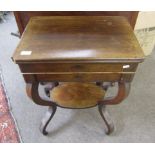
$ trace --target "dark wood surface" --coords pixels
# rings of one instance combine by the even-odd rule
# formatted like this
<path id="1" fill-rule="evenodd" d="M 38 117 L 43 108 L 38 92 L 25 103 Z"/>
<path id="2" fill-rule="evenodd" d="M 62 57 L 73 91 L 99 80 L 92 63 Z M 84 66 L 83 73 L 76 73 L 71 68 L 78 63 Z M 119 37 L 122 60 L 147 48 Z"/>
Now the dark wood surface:
<path id="1" fill-rule="evenodd" d="M 13 60 L 18 64 L 26 82 L 33 82 L 34 79 L 41 82 L 60 81 L 85 81 L 83 82 L 92 81 L 119 81 L 123 77 L 125 81 L 132 81 L 133 77 L 135 73 L 139 62 L 142 62 L 144 58 L 144 55 L 135 36 L 131 27 L 128 22 L 124 17 L 114 16 L 92 16 L 94 17 L 86 16 L 53 16 L 51 17 L 47 16 L 33 17 L 30 21 L 13 56 Z M 30 51 L 33 52 L 29 55 L 21 55 L 21 51 Z M 124 66 L 129 66 L 125 69 Z"/>
<path id="2" fill-rule="evenodd" d="M 71 82 L 67 83 L 60 84 L 59 86 L 53 88 L 50 92 L 50 97 L 52 101 L 53 101 L 62 107 L 73 108 L 83 108 L 92 107 L 97 105 L 98 101 L 100 101 L 104 98 L 105 94 L 105 91 L 102 89 L 103 88 L 98 86 L 93 83 Z"/>
<path id="3" fill-rule="evenodd" d="M 59 63 L 33 63 L 33 68 L 32 66 L 31 68 L 32 64 L 30 63 L 27 64 L 23 63 L 25 64 L 20 64 L 20 68 L 23 74 L 24 73 L 32 73 L 30 72 L 37 73 L 42 73 L 46 72 L 51 73 L 59 72 L 57 73 L 64 72 L 102 72 L 132 72 L 136 71 L 137 65 L 138 64 L 130 63 L 126 64 L 120 63 L 101 63 L 63 63 L 63 65 L 62 65 Z M 130 67 L 128 68 L 123 68 L 124 65 L 130 65 Z"/>
<path id="4" fill-rule="evenodd" d="M 135 36 L 131 27 L 126 18 L 117 16 L 56 16 L 32 17 L 27 26 L 19 44 L 13 57 L 14 61 L 18 63 L 22 62 L 42 62 L 65 61 L 90 61 L 113 62 L 140 62 L 144 60 L 144 55 L 140 46 Z M 32 51 L 31 55 L 21 55 L 22 51 Z"/>
<path id="5" fill-rule="evenodd" d="M 14 12 L 16 20 L 20 34 L 22 35 L 23 32 L 30 18 L 36 16 L 122 16 L 126 17 L 132 27 L 133 28 L 134 28 L 138 14 L 138 11 L 16 11 Z"/>
<path id="6" fill-rule="evenodd" d="M 47 133 L 46 128 L 55 113 L 57 106 L 61 106 L 52 101 L 41 98 L 38 89 L 40 83 L 44 83 L 49 82 L 49 83 L 68 82 L 76 81 L 81 82 L 95 82 L 106 91 L 113 82 L 118 82 L 118 92 L 116 96 L 111 98 L 106 98 L 103 100 L 97 102 L 100 114 L 104 121 L 106 126 L 106 133 L 109 134 L 115 129 L 111 121 L 109 121 L 109 117 L 105 109 L 105 105 L 110 105 L 118 104 L 128 96 L 130 85 L 136 71 L 138 64 L 144 60 L 144 55 L 140 47 L 131 27 L 128 22 L 124 17 L 114 16 L 110 16 L 106 17 L 102 16 L 56 16 L 48 17 L 33 17 L 30 21 L 22 36 L 21 40 L 13 56 L 13 60 L 18 64 L 25 80 L 26 84 L 27 95 L 38 105 L 47 106 L 51 107 L 42 122 L 41 127 L 41 131 L 45 136 Z M 106 82 L 110 84 L 110 85 L 102 85 Z M 24 55 L 20 53 L 24 51 Z M 69 108 L 69 107 L 63 106 Z"/>
<path id="7" fill-rule="evenodd" d="M 42 120 L 40 128 L 41 132 L 45 135 L 49 134 L 48 133 L 46 130 L 47 127 L 49 123 L 53 117 L 56 111 L 57 107 L 58 106 L 63 108 L 80 109 L 82 108 L 80 107 L 64 107 L 52 101 L 48 101 L 44 99 L 41 98 L 38 92 L 39 83 L 38 81 L 34 81 L 31 83 L 27 83 L 26 86 L 27 95 L 37 104 L 43 106 L 49 106 L 49 108 L 46 114 Z M 97 103 L 99 112 L 105 124 L 105 132 L 106 134 L 110 134 L 114 130 L 114 126 L 113 122 L 110 118 L 108 113 L 105 109 L 105 105 L 110 105 L 108 104 L 114 105 L 119 103 L 128 96 L 128 94 L 130 90 L 130 83 L 125 83 L 123 79 L 118 82 L 118 91 L 116 96 L 111 98 L 104 98 L 106 99 L 98 102 Z M 108 89 L 103 88 L 104 83 L 100 82 L 100 87 L 106 91 Z M 92 106 L 88 107 L 82 107 L 85 108 L 91 108 Z"/>

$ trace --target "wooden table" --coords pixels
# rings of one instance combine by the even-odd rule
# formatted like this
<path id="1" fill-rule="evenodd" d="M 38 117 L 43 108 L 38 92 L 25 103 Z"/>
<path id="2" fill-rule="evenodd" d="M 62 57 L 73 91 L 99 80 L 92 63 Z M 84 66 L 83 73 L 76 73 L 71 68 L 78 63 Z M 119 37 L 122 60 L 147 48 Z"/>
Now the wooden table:
<path id="1" fill-rule="evenodd" d="M 105 105 L 114 105 L 119 103 L 128 96 L 130 85 L 136 71 L 138 64 L 144 60 L 144 55 L 131 27 L 126 18 L 118 16 L 47 16 L 38 17 L 40 16 L 31 18 L 25 30 L 13 56 L 13 61 L 18 64 L 26 83 L 28 97 L 29 95 L 36 104 L 46 106 L 50 106 L 47 116 L 42 122 L 41 129 L 44 134 L 47 134 L 46 129 L 47 126 L 54 114 L 57 106 L 51 101 L 42 99 L 39 95 L 38 90 L 39 83 L 51 82 L 54 86 L 58 85 L 58 82 L 69 82 L 73 81 L 84 82 L 96 82 L 96 84 L 104 88 L 105 90 L 115 82 L 118 82 L 118 91 L 116 96 L 112 98 L 106 98 L 98 103 L 100 113 L 107 127 L 107 134 L 111 133 L 113 129 L 113 125 L 106 120 Z"/>

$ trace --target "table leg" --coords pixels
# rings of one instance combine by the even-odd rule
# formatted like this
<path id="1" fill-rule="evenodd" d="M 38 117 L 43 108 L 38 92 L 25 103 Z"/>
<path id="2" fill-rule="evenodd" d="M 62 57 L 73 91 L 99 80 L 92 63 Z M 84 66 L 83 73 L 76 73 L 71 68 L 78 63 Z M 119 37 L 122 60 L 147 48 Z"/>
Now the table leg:
<path id="1" fill-rule="evenodd" d="M 59 85 L 59 83 L 57 82 L 49 82 L 51 83 L 47 83 L 44 89 L 45 93 L 47 97 L 50 97 L 50 90 L 51 90 L 55 87 Z"/>
<path id="2" fill-rule="evenodd" d="M 105 105 L 112 105 L 120 103 L 123 100 L 128 96 L 130 88 L 130 83 L 128 83 L 124 81 L 120 81 L 119 83 L 118 81 L 118 92 L 116 96 L 114 97 L 109 98 L 105 98 L 103 101 L 99 101 L 98 104 L 98 108 L 99 112 L 105 123 L 106 127 L 106 134 L 110 134 L 114 129 L 114 126 L 111 120 L 110 119 L 108 112 L 105 109 Z M 48 125 L 50 121 L 53 117 L 56 111 L 57 106 L 54 102 L 45 100 L 40 97 L 38 92 L 39 82 L 36 82 L 36 81 L 32 83 L 27 83 L 26 88 L 26 90 L 28 95 L 36 104 L 45 106 L 49 106 L 49 108 L 45 116 L 42 121 L 40 128 L 41 132 L 45 135 L 47 135 L 48 134 L 46 130 L 47 126 Z M 99 83 L 96 85 L 99 85 L 104 89 L 103 83 Z M 109 84 L 108 84 L 106 88 L 107 90 Z"/>
<path id="3" fill-rule="evenodd" d="M 114 126 L 112 121 L 111 121 L 108 113 L 105 109 L 105 105 L 111 105 L 118 104 L 122 101 L 128 96 L 130 89 L 130 83 L 124 81 L 120 81 L 119 83 L 118 81 L 118 91 L 116 96 L 114 97 L 105 98 L 103 101 L 99 101 L 98 104 L 98 109 L 100 114 L 104 121 L 106 126 L 106 131 L 105 129 L 106 134 L 110 134 L 114 129 Z"/>
<path id="4" fill-rule="evenodd" d="M 44 99 L 41 98 L 38 91 L 39 86 L 39 82 L 34 82 L 30 83 L 27 83 L 26 86 L 26 90 L 27 94 L 32 100 L 33 101 L 37 104 L 39 105 L 46 106 L 55 106 L 56 104 L 54 102 Z"/>
<path id="5" fill-rule="evenodd" d="M 49 134 L 48 133 L 46 130 L 47 127 L 49 123 L 53 117 L 56 111 L 57 107 L 55 106 L 50 106 L 43 119 L 42 119 L 40 127 L 40 131 L 45 135 Z"/>
<path id="6" fill-rule="evenodd" d="M 48 134 L 46 130 L 47 126 L 54 115 L 56 111 L 57 107 L 57 106 L 54 102 L 45 100 L 40 97 L 39 94 L 38 90 L 39 84 L 38 82 L 35 82 L 31 83 L 27 83 L 26 86 L 27 95 L 33 100 L 36 104 L 44 106 L 49 106 L 49 108 L 46 114 L 41 123 L 40 129 L 43 134 L 46 135 Z"/>
<path id="7" fill-rule="evenodd" d="M 98 102 L 98 104 L 111 105 L 118 104 L 126 98 L 129 94 L 131 85 L 130 82 L 121 81 L 119 82 L 118 83 L 118 91 L 116 96 L 114 97 L 108 97 L 103 100 Z"/>
<path id="8" fill-rule="evenodd" d="M 98 109 L 101 116 L 104 121 L 106 126 L 105 127 L 105 133 L 108 134 L 112 133 L 114 129 L 114 125 L 112 119 L 111 121 L 110 116 L 107 110 L 106 109 L 105 105 L 101 104 L 99 106 L 98 104 Z"/>
<path id="9" fill-rule="evenodd" d="M 110 86 L 114 86 L 116 84 L 113 82 L 96 82 L 96 85 L 102 87 L 106 92 Z"/>

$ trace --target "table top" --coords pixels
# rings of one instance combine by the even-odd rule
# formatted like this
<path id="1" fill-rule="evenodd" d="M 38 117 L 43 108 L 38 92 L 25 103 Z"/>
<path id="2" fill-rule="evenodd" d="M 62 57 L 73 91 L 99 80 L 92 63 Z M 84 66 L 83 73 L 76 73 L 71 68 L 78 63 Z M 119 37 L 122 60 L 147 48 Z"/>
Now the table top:
<path id="1" fill-rule="evenodd" d="M 142 62 L 144 58 L 143 52 L 137 40 L 131 27 L 126 18 L 117 16 L 39 16 L 37 17 L 32 17 L 27 26 L 17 47 L 13 56 L 13 60 L 17 63 L 38 62 L 42 62 L 65 61 L 69 62 L 72 61 L 82 61 L 84 62 L 91 61 L 98 62 L 96 61 L 107 62 Z"/>

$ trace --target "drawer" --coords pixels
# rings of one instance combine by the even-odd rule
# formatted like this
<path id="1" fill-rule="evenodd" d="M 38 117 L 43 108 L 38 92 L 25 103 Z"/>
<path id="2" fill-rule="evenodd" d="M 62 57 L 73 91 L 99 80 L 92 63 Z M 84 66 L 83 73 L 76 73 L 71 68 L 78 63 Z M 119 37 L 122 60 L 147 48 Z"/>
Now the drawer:
<path id="1" fill-rule="evenodd" d="M 23 73 L 39 73 L 56 72 L 134 72 L 136 70 L 137 66 L 137 64 L 132 63 L 134 64 L 116 63 L 33 63 L 29 64 L 21 64 L 19 65 L 22 72 Z"/>
<path id="2" fill-rule="evenodd" d="M 40 82 L 49 82 L 53 81 L 66 82 L 74 82 L 79 81 L 84 82 L 88 82 L 105 81 L 119 81 L 123 76 L 126 81 L 131 81 L 134 75 L 134 73 L 130 74 L 113 73 L 69 73 L 67 74 L 33 74 L 35 75 L 29 74 L 23 74 L 24 78 L 26 82 L 32 82 L 34 79 Z"/>

